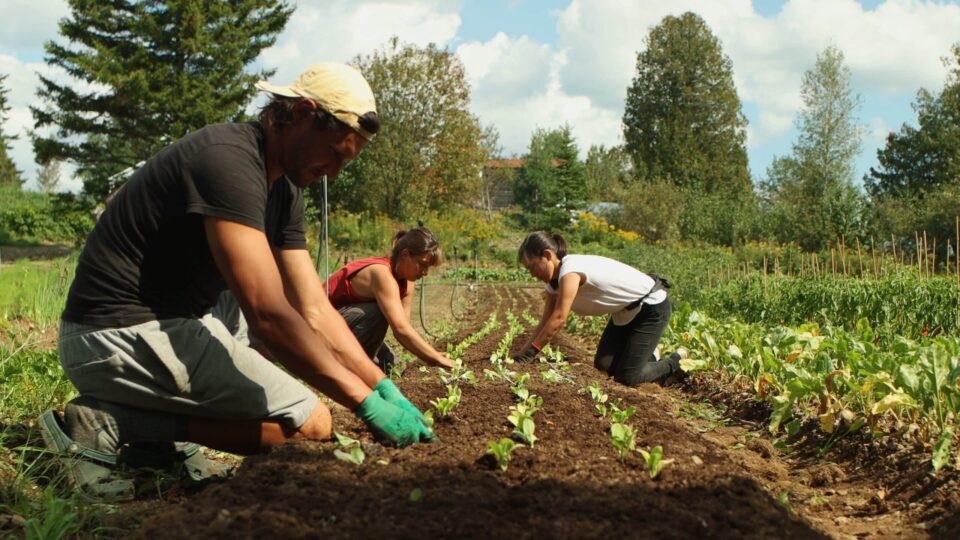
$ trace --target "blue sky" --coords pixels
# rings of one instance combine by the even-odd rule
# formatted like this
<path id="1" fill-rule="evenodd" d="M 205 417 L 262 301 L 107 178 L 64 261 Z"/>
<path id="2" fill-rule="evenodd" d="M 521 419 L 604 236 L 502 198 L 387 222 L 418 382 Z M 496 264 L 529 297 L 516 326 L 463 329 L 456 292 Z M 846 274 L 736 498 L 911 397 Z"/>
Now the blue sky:
<path id="1" fill-rule="evenodd" d="M 432 42 L 455 51 L 463 62 L 472 87 L 472 109 L 482 122 L 497 127 L 506 154 L 523 154 L 533 129 L 570 124 L 583 152 L 592 144 L 612 145 L 621 142 L 620 123 L 626 89 L 646 33 L 665 16 L 694 11 L 704 18 L 733 62 L 734 78 L 749 123 L 747 144 L 752 175 L 761 177 L 774 156 L 787 154 L 797 134 L 792 124 L 800 107 L 800 78 L 827 45 L 836 45 L 846 56 L 854 87 L 862 98 L 863 149 L 857 161 L 857 181 L 876 161 L 876 152 L 889 132 L 916 120 L 910 105 L 920 87 L 939 92 L 947 74 L 940 60 L 960 38 L 960 2 L 937 0 L 603 0 L 300 0 L 295 14 L 275 46 L 263 53 L 259 64 L 277 69 L 276 81 L 287 83 L 312 62 L 329 59 L 345 61 L 370 52 L 394 35 L 404 41 L 422 45 Z M 4 0 L 0 6 L 0 73 L 8 73 L 9 100 L 13 109 L 3 131 L 22 135 L 33 122 L 26 107 L 35 100 L 36 72 L 61 76 L 42 62 L 42 42 L 56 38 L 56 21 L 68 13 L 65 0 Z M 36 168 L 26 135 L 14 144 L 13 157 L 32 184 Z"/>

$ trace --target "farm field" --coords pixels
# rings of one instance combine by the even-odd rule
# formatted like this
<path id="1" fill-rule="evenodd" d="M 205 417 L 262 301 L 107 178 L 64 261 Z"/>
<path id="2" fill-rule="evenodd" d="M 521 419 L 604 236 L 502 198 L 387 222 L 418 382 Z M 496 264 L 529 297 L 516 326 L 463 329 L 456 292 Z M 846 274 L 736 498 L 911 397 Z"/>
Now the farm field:
<path id="1" fill-rule="evenodd" d="M 451 342 L 459 356 L 478 381 L 472 385 L 467 374 L 447 374 L 448 390 L 436 371 L 409 366 L 397 383 L 420 408 L 450 409 L 447 417 L 434 416 L 438 443 L 394 450 L 376 445 L 354 417 L 342 409 L 334 410 L 335 429 L 344 436 L 361 440 L 366 459 L 359 465 L 335 457 L 338 444 L 292 443 L 270 454 L 246 459 L 233 478 L 166 502 L 146 502 L 136 511 L 144 517 L 137 534 L 149 538 L 281 536 L 295 538 L 332 537 L 741 537 L 834 538 L 949 537 L 960 531 L 955 470 L 930 475 L 930 457 L 900 444 L 855 433 L 835 441 L 823 452 L 825 439 L 814 430 L 799 430 L 786 445 L 769 437 L 770 407 L 712 374 L 697 374 L 679 388 L 644 385 L 632 390 L 605 380 L 594 370 L 589 342 L 561 336 L 558 355 L 527 366 L 497 362 L 540 307 L 537 292 L 525 288 L 482 288 Z M 449 292 L 437 287 L 428 296 L 428 322 L 449 311 Z M 506 438 L 515 441 L 509 461 L 500 463 L 487 449 Z M 517 412 L 521 405 L 533 407 L 523 411 L 536 427 L 520 429 Z M 450 407 L 450 395 L 459 394 L 459 405 Z M 659 467 L 655 447 L 663 449 Z M 650 461 L 633 448 L 649 452 Z M 340 454 L 352 451 L 347 441 Z"/>

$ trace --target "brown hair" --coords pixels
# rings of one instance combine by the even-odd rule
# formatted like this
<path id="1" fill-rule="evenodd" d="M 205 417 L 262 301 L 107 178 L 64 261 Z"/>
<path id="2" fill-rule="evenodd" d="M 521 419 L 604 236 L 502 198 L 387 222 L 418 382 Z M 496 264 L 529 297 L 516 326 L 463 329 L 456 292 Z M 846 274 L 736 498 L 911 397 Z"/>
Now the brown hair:
<path id="1" fill-rule="evenodd" d="M 259 119 L 262 124 L 268 124 L 276 130 L 281 129 L 292 122 L 294 106 L 304 98 L 273 95 L 270 101 L 260 109 Z M 316 123 L 321 130 L 352 129 L 352 128 L 324 110 L 319 108 L 316 112 Z M 376 134 L 380 126 L 379 118 L 375 112 L 369 112 L 358 117 L 359 125 L 370 134 Z"/>
<path id="2" fill-rule="evenodd" d="M 522 243 L 518 251 L 518 261 L 539 257 L 542 257 L 544 249 L 549 249 L 553 251 L 559 259 L 563 259 L 567 254 L 567 244 L 564 238 L 558 234 L 551 235 L 542 231 L 537 231 L 528 235 Z"/>
<path id="3" fill-rule="evenodd" d="M 430 230 L 425 227 L 418 227 L 412 229 L 400 231 L 394 235 L 393 241 L 393 245 L 390 256 L 391 263 L 395 263 L 402 251 L 406 249 L 411 256 L 417 256 L 428 252 L 431 256 L 431 266 L 439 266 L 443 261 L 443 254 L 436 237 Z"/>

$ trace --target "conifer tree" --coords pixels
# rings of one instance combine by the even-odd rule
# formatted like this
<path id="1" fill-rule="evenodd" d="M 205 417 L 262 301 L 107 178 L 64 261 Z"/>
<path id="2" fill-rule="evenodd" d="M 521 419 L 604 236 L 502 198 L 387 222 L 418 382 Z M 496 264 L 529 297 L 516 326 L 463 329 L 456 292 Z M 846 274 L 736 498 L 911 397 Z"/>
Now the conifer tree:
<path id="1" fill-rule="evenodd" d="M 272 45 L 294 9 L 279 0 L 69 0 L 70 14 L 60 22 L 61 40 L 46 42 L 46 62 L 65 71 L 72 79 L 64 83 L 58 78 L 41 76 L 40 104 L 32 108 L 36 128 L 54 127 L 53 135 L 33 139 L 37 162 L 72 160 L 88 194 L 102 199 L 116 187 L 107 180 L 113 175 L 148 158 L 165 145 L 207 124 L 242 119 L 245 107 L 255 93 L 253 83 L 274 73 L 268 70 L 255 73 L 245 71 L 263 49 Z"/>

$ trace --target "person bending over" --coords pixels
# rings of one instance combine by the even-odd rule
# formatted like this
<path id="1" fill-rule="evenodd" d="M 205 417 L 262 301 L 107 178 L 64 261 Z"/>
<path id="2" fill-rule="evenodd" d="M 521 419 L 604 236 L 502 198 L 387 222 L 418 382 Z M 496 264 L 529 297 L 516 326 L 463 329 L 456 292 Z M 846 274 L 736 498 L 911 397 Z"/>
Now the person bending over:
<path id="1" fill-rule="evenodd" d="M 388 325 L 399 344 L 428 364 L 452 368 L 453 362 L 429 344 L 414 328 L 410 321 L 415 282 L 428 274 L 431 267 L 437 266 L 443 262 L 442 251 L 434 234 L 424 226 L 399 232 L 394 237 L 390 256 L 366 258 L 351 262 L 330 275 L 326 284 L 331 304 L 339 311 L 369 357 L 374 360 L 385 373 L 389 373 L 395 356 L 384 341 Z"/>
<path id="2" fill-rule="evenodd" d="M 420 413 L 371 361 L 327 299 L 306 247 L 302 190 L 325 175 L 334 180 L 345 163 L 357 156 L 380 128 L 373 93 L 359 70 L 345 64 L 326 62 L 309 67 L 291 86 L 256 83 L 273 97 L 254 122 L 209 125 L 166 147 L 146 162 L 113 198 L 86 241 L 60 322 L 58 345 L 61 364 L 80 395 L 65 406 L 63 419 L 53 410 L 42 413 L 39 424 L 46 444 L 67 456 L 68 473 L 82 491 L 93 498 L 124 499 L 133 495 L 130 481 L 112 476 L 118 450 L 129 443 L 188 441 L 235 453 L 254 453 L 292 439 L 327 439 L 332 431 L 331 412 L 299 378 L 359 416 L 376 435 L 401 446 L 433 438 Z M 290 373 L 275 365 L 230 332 L 210 311 L 221 292 L 229 287 L 253 333 Z"/>
<path id="3" fill-rule="evenodd" d="M 546 284 L 545 304 L 541 320 L 516 359 L 522 361 L 533 359 L 564 325 L 570 311 L 583 315 L 611 315 L 598 345 L 595 360 L 596 368 L 609 374 L 618 382 L 630 386 L 646 382 L 664 383 L 669 379 L 684 377 L 679 361 L 689 355 L 686 349 L 680 348 L 666 360 L 658 360 L 655 352 L 660 338 L 670 320 L 671 308 L 666 289 L 670 286 L 663 279 L 643 273 L 624 263 L 603 256 L 567 254 L 567 245 L 562 235 L 534 232 L 527 236 L 519 248 L 518 259 L 531 275 Z"/>

